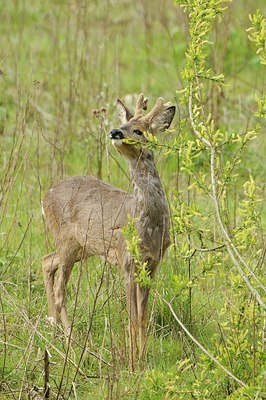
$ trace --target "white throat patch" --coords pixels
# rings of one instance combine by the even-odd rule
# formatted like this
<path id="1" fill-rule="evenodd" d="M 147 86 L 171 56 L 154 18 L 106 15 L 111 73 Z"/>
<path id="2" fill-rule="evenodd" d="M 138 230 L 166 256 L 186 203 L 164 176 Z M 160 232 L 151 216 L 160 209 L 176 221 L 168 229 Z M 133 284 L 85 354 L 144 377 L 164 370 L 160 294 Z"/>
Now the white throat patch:
<path id="1" fill-rule="evenodd" d="M 121 146 L 123 143 L 121 139 L 112 139 L 112 144 L 117 146 Z"/>

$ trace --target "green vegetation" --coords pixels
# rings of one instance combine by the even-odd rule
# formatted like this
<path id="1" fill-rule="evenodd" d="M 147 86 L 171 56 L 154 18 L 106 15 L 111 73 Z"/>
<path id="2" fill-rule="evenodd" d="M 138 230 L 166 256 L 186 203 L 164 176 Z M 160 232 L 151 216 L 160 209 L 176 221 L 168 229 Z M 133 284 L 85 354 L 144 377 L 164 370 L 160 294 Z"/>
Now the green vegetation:
<path id="1" fill-rule="evenodd" d="M 35 1 L 10 1 L 1 9 L 0 40 L 0 299 L 0 399 L 43 399 L 45 367 L 49 366 L 50 399 L 175 400 L 266 399 L 266 394 L 265 229 L 265 136 L 265 18 L 263 14 L 264 1 L 179 0 L 149 1 Z M 95 258 L 75 266 L 68 289 L 68 308 L 74 320 L 76 344 L 70 349 L 62 332 L 49 324 L 46 318 L 47 308 L 40 259 L 54 248 L 45 228 L 41 212 L 41 199 L 49 186 L 65 176 L 91 174 L 127 190 L 130 184 L 125 163 L 112 147 L 107 134 L 118 122 L 114 105 L 117 96 L 131 103 L 135 93 L 145 92 L 152 102 L 159 96 L 176 103 L 178 110 L 173 129 L 155 139 L 150 136 L 148 145 L 155 150 L 158 168 L 170 203 L 172 224 L 172 244 L 151 287 L 148 359 L 144 369 L 130 374 L 127 363 L 128 341 L 123 278 L 119 271 Z M 132 220 L 125 233 L 128 242 L 138 259 L 137 237 Z M 150 282 L 145 266 L 139 261 L 141 282 Z"/>

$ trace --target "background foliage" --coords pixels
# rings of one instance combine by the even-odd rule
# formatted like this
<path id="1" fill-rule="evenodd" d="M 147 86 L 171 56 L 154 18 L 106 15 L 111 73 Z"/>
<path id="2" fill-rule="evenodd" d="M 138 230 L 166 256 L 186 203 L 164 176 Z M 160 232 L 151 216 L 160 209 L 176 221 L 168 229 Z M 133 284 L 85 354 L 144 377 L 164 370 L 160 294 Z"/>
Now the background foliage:
<path id="1" fill-rule="evenodd" d="M 50 398 L 72 399 L 261 399 L 266 398 L 265 379 L 265 235 L 265 209 L 262 204 L 265 194 L 265 121 L 265 18 L 255 10 L 265 8 L 263 0 L 205 1 L 138 0 L 134 1 L 23 1 L 7 1 L 1 9 L 0 52 L 0 285 L 0 399 L 42 399 L 44 381 L 45 353 L 49 360 Z M 152 290 L 148 361 L 145 370 L 129 374 L 127 366 L 127 319 L 122 275 L 116 269 L 101 263 L 96 258 L 76 267 L 69 286 L 68 307 L 73 317 L 77 343 L 69 350 L 62 332 L 56 332 L 46 321 L 46 303 L 41 268 L 41 257 L 53 248 L 43 222 L 40 203 L 44 193 L 50 185 L 65 176 L 79 174 L 95 175 L 126 190 L 130 184 L 125 163 L 111 147 L 106 133 L 118 124 L 114 108 L 115 98 L 120 97 L 132 104 L 136 93 L 144 91 L 152 102 L 160 95 L 176 103 L 178 111 L 173 130 L 148 143 L 155 150 L 158 168 L 170 203 L 172 219 L 172 245 L 158 273 L 156 285 Z M 234 264 L 230 240 L 241 258 Z M 216 202 L 213 190 L 212 170 L 216 179 Z M 224 233 L 219 222 L 219 215 L 229 238 Z M 211 165 L 213 150 L 216 157 Z"/>

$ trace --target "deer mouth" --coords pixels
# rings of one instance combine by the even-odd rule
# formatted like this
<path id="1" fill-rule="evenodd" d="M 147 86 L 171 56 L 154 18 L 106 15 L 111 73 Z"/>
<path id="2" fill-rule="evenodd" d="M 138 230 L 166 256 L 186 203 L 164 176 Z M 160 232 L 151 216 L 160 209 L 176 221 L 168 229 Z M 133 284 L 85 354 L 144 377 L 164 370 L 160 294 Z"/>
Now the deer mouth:
<path id="1" fill-rule="evenodd" d="M 123 143 L 124 136 L 122 132 L 123 131 L 121 131 L 117 129 L 113 129 L 110 133 L 109 136 L 111 140 L 112 138 L 112 144 L 117 146 L 121 146 Z"/>

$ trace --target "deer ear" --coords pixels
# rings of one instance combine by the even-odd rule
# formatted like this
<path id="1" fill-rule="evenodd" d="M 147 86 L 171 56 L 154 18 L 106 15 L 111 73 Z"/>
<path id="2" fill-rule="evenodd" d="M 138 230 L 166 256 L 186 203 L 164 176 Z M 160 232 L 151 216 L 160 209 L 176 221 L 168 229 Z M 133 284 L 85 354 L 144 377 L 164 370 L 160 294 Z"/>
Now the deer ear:
<path id="1" fill-rule="evenodd" d="M 132 117 L 133 119 L 133 115 L 129 110 L 122 102 L 120 99 L 117 99 L 116 105 L 118 113 L 118 116 L 122 125 L 129 121 Z"/>
<path id="2" fill-rule="evenodd" d="M 169 128 L 175 114 L 176 108 L 175 106 L 170 106 L 165 110 L 161 113 L 157 115 L 155 115 L 151 122 L 150 127 L 149 127 L 152 133 L 162 132 Z"/>

